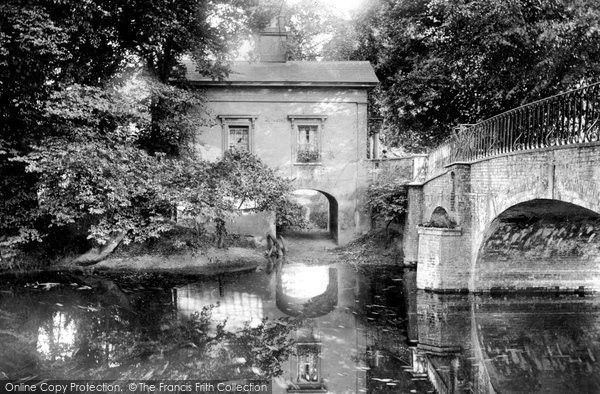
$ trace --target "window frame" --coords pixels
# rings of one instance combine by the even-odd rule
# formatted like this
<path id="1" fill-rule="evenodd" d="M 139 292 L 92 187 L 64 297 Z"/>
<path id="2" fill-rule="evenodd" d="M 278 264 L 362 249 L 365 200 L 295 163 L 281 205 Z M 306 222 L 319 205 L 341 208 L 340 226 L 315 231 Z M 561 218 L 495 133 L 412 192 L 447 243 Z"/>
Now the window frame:
<path id="1" fill-rule="evenodd" d="M 254 154 L 255 150 L 255 138 L 256 120 L 259 115 L 219 115 L 216 117 L 220 120 L 222 129 L 222 155 L 230 151 L 230 126 L 247 127 L 248 129 L 248 152 Z"/>
<path id="2" fill-rule="evenodd" d="M 291 134 L 292 144 L 292 161 L 293 165 L 302 166 L 307 166 L 322 165 L 323 151 L 323 139 L 324 125 L 327 115 L 317 115 L 288 115 L 288 119 L 291 124 L 292 136 Z M 316 140 L 318 160 L 314 161 L 304 162 L 298 160 L 300 131 L 301 127 L 316 127 Z"/>

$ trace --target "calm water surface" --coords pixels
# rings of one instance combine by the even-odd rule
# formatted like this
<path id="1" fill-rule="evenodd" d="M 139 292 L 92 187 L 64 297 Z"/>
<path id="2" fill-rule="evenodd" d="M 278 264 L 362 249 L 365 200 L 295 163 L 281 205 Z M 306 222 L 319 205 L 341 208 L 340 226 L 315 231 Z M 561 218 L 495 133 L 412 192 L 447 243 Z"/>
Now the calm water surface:
<path id="1" fill-rule="evenodd" d="M 307 265 L 278 263 L 266 271 L 197 278 L 151 275 L 102 276 L 65 273 L 3 277 L 0 286 L 0 379 L 52 378 L 165 379 L 273 379 L 274 393 L 284 393 L 288 390 L 304 390 L 337 393 L 418 393 L 437 392 L 600 393 L 600 299 L 593 297 L 486 297 L 431 294 L 415 291 L 415 272 L 386 267 L 358 270 L 348 265 Z"/>

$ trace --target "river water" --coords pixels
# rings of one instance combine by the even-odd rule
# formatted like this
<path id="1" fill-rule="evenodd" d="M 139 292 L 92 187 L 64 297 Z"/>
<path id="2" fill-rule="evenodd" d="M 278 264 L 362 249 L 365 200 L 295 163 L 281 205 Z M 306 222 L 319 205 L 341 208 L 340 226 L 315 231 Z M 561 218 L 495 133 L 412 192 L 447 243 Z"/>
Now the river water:
<path id="1" fill-rule="evenodd" d="M 425 393 L 432 392 L 465 393 L 600 393 L 600 298 L 563 295 L 555 297 L 440 295 L 415 290 L 415 272 L 392 267 L 356 268 L 347 264 L 312 265 L 278 262 L 267 271 L 240 273 L 204 278 L 150 274 L 126 275 L 102 275 L 59 273 L 3 277 L 0 286 L 0 379 L 272 379 L 274 392 L 389 393 Z"/>

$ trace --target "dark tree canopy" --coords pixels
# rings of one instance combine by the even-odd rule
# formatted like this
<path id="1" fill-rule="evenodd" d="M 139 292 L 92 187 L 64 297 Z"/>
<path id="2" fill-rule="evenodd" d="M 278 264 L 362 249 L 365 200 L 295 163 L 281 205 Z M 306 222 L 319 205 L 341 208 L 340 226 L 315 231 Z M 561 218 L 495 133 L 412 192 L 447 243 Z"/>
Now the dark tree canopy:
<path id="1" fill-rule="evenodd" d="M 525 103 L 597 80 L 600 69 L 600 2 L 588 0 L 372 0 L 355 20 L 359 47 L 355 56 L 372 61 L 381 82 L 376 98 L 381 112 L 386 119 L 388 134 L 396 144 L 415 149 L 432 146 L 445 139 L 456 124 L 474 123 Z"/>

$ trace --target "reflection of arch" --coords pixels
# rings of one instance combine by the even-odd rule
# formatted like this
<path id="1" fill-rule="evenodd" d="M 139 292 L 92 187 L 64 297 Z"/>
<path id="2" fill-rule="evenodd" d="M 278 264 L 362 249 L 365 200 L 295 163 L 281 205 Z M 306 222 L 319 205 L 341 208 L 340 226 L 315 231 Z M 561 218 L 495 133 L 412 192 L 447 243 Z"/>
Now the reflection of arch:
<path id="1" fill-rule="evenodd" d="M 596 339 L 597 323 L 600 316 L 600 299 L 593 297 L 566 296 L 558 298 L 553 296 L 523 297 L 517 295 L 501 297 L 483 296 L 465 296 L 450 294 L 436 294 L 419 291 L 416 295 L 419 344 L 417 351 L 434 370 L 430 377 L 439 386 L 449 388 L 446 392 L 464 392 L 450 389 L 459 382 L 453 379 L 460 377 L 463 383 L 469 382 L 470 393 L 563 393 L 600 392 L 600 365 L 597 361 L 600 346 Z M 436 351 L 421 347 L 422 342 L 436 345 L 440 349 L 452 347 L 462 349 L 458 363 L 452 364 L 453 354 Z M 453 367 L 461 368 L 454 374 L 449 374 Z"/>
<path id="2" fill-rule="evenodd" d="M 510 247 L 511 243 L 521 239 L 534 229 L 539 230 L 544 228 L 544 226 L 553 228 L 562 224 L 581 225 L 586 221 L 600 219 L 600 214 L 582 206 L 559 200 L 545 199 L 534 199 L 519 202 L 506 208 L 506 203 L 501 205 L 505 207 L 500 214 L 490 218 L 482 217 L 479 223 L 479 229 L 474 228 L 475 237 L 472 244 L 473 248 L 470 289 L 482 289 L 483 276 L 493 274 L 493 264 L 485 265 L 486 245 L 493 244 L 502 252 Z M 528 261 L 523 254 L 528 251 L 532 244 L 528 242 L 521 251 L 522 264 L 524 269 L 538 269 L 534 264 L 528 266 L 527 262 L 535 262 L 530 254 Z M 531 241 L 535 244 L 538 239 L 546 240 L 555 233 L 549 233 L 543 237 L 537 233 Z M 563 287 L 562 281 L 567 277 L 559 276 L 551 287 L 559 286 Z M 521 234 L 511 234 L 511 229 L 522 229 Z M 494 237 L 500 237 L 500 231 L 504 238 L 496 241 Z M 548 251 L 554 245 L 550 244 L 544 250 Z M 510 267 L 498 267 L 497 272 Z M 538 287 L 534 283 L 530 287 Z M 476 283 L 477 277 L 480 283 Z"/>
<path id="3" fill-rule="evenodd" d="M 293 316 L 299 316 L 311 318 L 323 316 L 334 310 L 337 305 L 338 291 L 337 269 L 323 266 L 317 267 L 312 267 L 298 266 L 294 269 L 300 269 L 306 275 L 312 276 L 314 281 L 326 282 L 326 288 L 319 294 L 310 294 L 310 288 L 306 294 L 297 294 L 290 289 L 284 286 L 284 282 L 302 278 L 294 278 L 294 272 L 289 272 L 289 267 L 285 267 L 278 269 L 277 274 L 276 297 L 276 304 L 279 310 L 288 315 Z M 308 286 L 312 284 L 298 280 L 295 284 L 301 287 Z M 322 273 L 312 272 L 316 269 L 324 269 Z"/>
<path id="4" fill-rule="evenodd" d="M 322 190 L 315 189 L 309 188 L 300 188 L 295 191 L 308 190 L 318 192 L 326 198 L 328 202 L 328 230 L 332 238 L 337 242 L 339 238 L 338 213 L 338 203 L 336 198 L 332 195 Z"/>
<path id="5" fill-rule="evenodd" d="M 501 393 L 516 392 L 572 393 L 585 392 L 598 392 L 600 382 L 597 377 L 600 368 L 595 357 L 599 350 L 598 344 L 590 334 L 597 327 L 598 315 L 598 299 L 583 299 L 579 297 L 537 297 L 533 299 L 508 296 L 508 298 L 483 297 L 471 306 L 471 349 L 476 351 L 471 355 L 487 377 L 487 385 Z M 497 392 L 488 390 L 474 390 L 474 392 Z M 483 381 L 481 374 L 475 381 Z"/>

